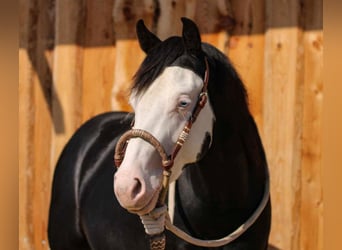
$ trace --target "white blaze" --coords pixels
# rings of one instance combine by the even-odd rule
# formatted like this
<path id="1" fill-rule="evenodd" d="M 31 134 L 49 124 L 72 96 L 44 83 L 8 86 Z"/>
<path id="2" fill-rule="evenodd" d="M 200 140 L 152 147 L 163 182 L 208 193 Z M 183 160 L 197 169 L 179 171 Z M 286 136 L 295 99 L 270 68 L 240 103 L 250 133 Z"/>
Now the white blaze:
<path id="1" fill-rule="evenodd" d="M 145 92 L 138 96 L 133 93 L 130 100 L 135 112 L 135 121 L 134 128 L 146 130 L 156 137 L 162 144 L 168 154 L 170 154 L 185 124 L 196 104 L 203 85 L 203 80 L 196 74 L 193 71 L 176 66 L 172 66 L 166 68 L 162 74 L 157 78 Z M 212 136 L 212 131 L 214 116 L 209 100 L 200 113 L 190 132 L 190 134 L 176 158 L 172 171 L 171 181 L 177 179 L 181 173 L 182 167 L 187 163 L 195 162 L 198 155 L 201 151 L 203 141 L 207 132 Z M 123 164 L 132 167 L 140 167 L 142 172 L 146 174 L 146 178 L 151 181 L 152 186 L 160 185 L 157 174 L 161 164 L 160 157 L 149 144 L 138 138 L 130 140 L 126 152 Z M 182 107 L 188 102 L 186 109 Z"/>
<path id="2" fill-rule="evenodd" d="M 145 92 L 138 95 L 132 94 L 130 101 L 135 111 L 135 128 L 145 130 L 154 136 L 162 145 L 168 154 L 170 155 L 179 136 L 198 101 L 199 95 L 203 87 L 203 81 L 200 77 L 190 70 L 175 66 L 166 68 L 162 74 L 157 78 Z M 119 168 L 115 174 L 114 187 L 114 191 L 121 205 L 129 211 L 142 215 L 147 214 L 155 208 L 161 187 L 162 177 L 162 169 L 160 156 L 157 152 L 151 145 L 140 138 L 136 138 L 129 141 L 123 161 Z M 214 115 L 208 101 L 193 125 L 188 138 L 179 152 L 176 158 L 172 170 L 171 181 L 176 180 L 180 176 L 183 166 L 187 163 L 195 162 L 198 154 L 201 152 L 202 144 L 207 133 L 212 133 Z"/>

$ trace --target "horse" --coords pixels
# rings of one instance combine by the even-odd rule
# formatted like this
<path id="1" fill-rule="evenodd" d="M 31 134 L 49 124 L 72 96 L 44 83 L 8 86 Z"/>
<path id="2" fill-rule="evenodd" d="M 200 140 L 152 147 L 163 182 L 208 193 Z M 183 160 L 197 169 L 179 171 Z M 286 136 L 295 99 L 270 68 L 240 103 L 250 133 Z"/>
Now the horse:
<path id="1" fill-rule="evenodd" d="M 192 20 L 182 17 L 183 29 L 181 36 L 172 36 L 162 41 L 147 28 L 142 20 L 138 21 L 136 27 L 138 40 L 141 48 L 147 55 L 134 76 L 129 100 L 134 112 L 109 112 L 98 115 L 84 123 L 75 133 L 64 148 L 57 163 L 53 180 L 48 225 L 48 238 L 52 250 L 67 249 L 102 249 L 150 249 L 140 218 L 156 209 L 158 198 L 162 188 L 163 170 L 160 157 L 156 149 L 140 137 L 131 138 L 125 146 L 124 156 L 119 168 L 114 167 L 113 156 L 116 145 L 123 134 L 132 129 L 145 131 L 159 142 L 167 154 L 171 153 L 184 127 L 192 118 L 205 84 L 207 101 L 201 109 L 173 163 L 170 181 L 175 183 L 174 209 L 173 222 L 176 226 L 191 235 L 206 240 L 217 239 L 232 232 L 246 221 L 257 208 L 263 196 L 267 179 L 267 164 L 266 157 L 256 124 L 249 110 L 247 92 L 237 72 L 227 57 L 212 45 L 202 42 L 198 28 Z M 242 235 L 228 244 L 211 249 L 238 250 L 267 250 L 271 221 L 271 205 L 269 197 L 265 206 L 256 220 Z M 166 230 L 166 249 L 210 249 L 193 245 Z"/>

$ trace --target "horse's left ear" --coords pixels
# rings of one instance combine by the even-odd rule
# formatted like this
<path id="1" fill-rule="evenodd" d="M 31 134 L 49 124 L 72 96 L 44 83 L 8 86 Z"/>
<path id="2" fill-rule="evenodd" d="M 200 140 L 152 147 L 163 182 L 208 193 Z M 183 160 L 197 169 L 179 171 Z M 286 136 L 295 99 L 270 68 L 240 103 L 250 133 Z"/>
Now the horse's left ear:
<path id="1" fill-rule="evenodd" d="M 201 39 L 199 31 L 197 25 L 191 20 L 187 18 L 183 17 L 182 16 L 181 20 L 183 24 L 183 29 L 182 36 L 186 50 L 191 53 L 195 54 L 200 52 L 201 50 Z"/>

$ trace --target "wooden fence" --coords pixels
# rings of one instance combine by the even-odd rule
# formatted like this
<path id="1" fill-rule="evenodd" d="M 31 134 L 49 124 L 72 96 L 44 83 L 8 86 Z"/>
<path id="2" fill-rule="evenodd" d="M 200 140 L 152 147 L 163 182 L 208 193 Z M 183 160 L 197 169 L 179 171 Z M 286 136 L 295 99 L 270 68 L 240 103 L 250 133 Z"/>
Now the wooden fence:
<path id="1" fill-rule="evenodd" d="M 157 0 L 136 1 L 132 0 L 20 0 L 19 100 L 19 241 L 20 249 L 48 249 L 47 234 L 47 219 L 52 175 L 56 161 L 63 147 L 75 130 L 87 119 L 101 112 L 112 110 L 129 110 L 127 103 L 127 91 L 131 78 L 144 56 L 135 38 L 135 22 L 141 18 L 162 39 L 181 32 L 180 16 L 187 16 L 196 21 L 200 28 L 203 40 L 213 44 L 230 57 L 243 79 L 249 91 L 251 109 L 259 127 L 267 153 L 271 174 L 271 191 L 273 206 L 272 230 L 270 239 L 273 249 L 292 250 L 309 250 L 323 249 L 323 207 L 321 161 L 321 127 L 323 90 L 322 69 L 323 40 L 322 17 L 322 0 L 217 0 L 213 1 Z"/>

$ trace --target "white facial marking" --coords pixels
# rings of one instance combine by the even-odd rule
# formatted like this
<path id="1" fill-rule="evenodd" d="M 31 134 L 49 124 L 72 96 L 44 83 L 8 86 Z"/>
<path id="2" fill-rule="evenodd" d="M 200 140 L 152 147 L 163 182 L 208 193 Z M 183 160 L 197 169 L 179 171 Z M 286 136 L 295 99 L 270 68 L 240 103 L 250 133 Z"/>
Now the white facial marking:
<path id="1" fill-rule="evenodd" d="M 166 67 L 164 71 L 141 96 L 132 95 L 130 101 L 136 113 L 134 128 L 143 129 L 154 135 L 162 144 L 167 152 L 170 154 L 187 120 L 190 116 L 197 102 L 198 98 L 203 86 L 203 80 L 196 74 L 193 71 L 176 66 Z M 176 180 L 181 173 L 182 167 L 187 163 L 195 162 L 198 154 L 201 152 L 203 141 L 207 132 L 212 136 L 212 130 L 214 118 L 214 114 L 208 101 L 200 113 L 190 132 L 190 134 L 176 158 L 172 171 L 171 181 Z M 136 139 L 135 146 L 131 145 L 132 150 L 136 148 L 135 158 L 144 161 L 143 156 L 149 154 L 154 149 L 140 139 Z M 130 150 L 128 145 L 125 158 Z M 157 157 L 158 164 L 160 168 L 160 159 Z"/>
<path id="2" fill-rule="evenodd" d="M 135 112 L 135 121 L 134 128 L 138 129 L 142 129 L 150 133 L 161 143 L 168 154 L 170 155 L 176 142 L 188 119 L 191 115 L 203 86 L 203 81 L 200 77 L 190 70 L 175 66 L 165 68 L 163 73 L 159 76 L 145 92 L 138 96 L 133 93 L 130 100 Z M 158 198 L 162 180 L 162 168 L 160 156 L 155 149 L 151 145 L 140 138 L 130 139 L 127 146 L 125 156 L 121 165 L 115 174 L 114 191 L 121 205 L 130 211 L 142 215 L 148 213 L 155 207 Z M 212 134 L 212 130 L 214 117 L 209 101 L 202 110 L 193 125 L 188 138 L 179 152 L 175 160 L 170 181 L 174 181 L 180 176 L 183 166 L 187 163 L 195 162 L 198 154 L 201 152 L 202 144 L 205 137 L 206 133 Z"/>

